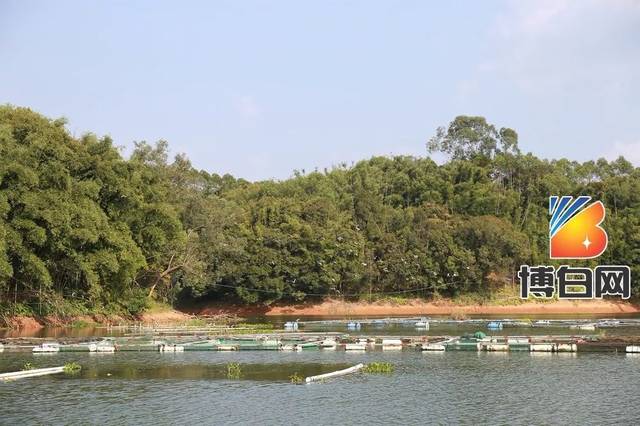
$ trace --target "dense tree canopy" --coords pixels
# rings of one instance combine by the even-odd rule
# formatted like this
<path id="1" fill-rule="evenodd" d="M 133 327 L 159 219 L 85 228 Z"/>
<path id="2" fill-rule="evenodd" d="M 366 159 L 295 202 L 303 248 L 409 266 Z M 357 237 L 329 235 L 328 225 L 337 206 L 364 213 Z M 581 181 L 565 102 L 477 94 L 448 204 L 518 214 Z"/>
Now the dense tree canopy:
<path id="1" fill-rule="evenodd" d="M 455 295 L 472 292 L 487 294 L 511 281 L 520 263 L 548 263 L 548 195 L 587 194 L 603 201 L 608 209 L 605 227 L 610 237 L 609 248 L 598 262 L 631 265 L 636 276 L 640 262 L 640 172 L 623 158 L 610 162 L 601 159 L 582 163 L 566 160 L 544 160 L 519 152 L 517 132 L 507 128 L 497 129 L 481 117 L 458 117 L 446 128 L 441 128 L 428 143 L 429 150 L 447 153 L 451 158 L 440 166 L 427 157 L 374 157 L 349 167 L 341 166 L 325 172 L 299 173 L 284 181 L 251 182 L 194 169 L 183 154 L 169 162 L 167 142 L 137 143 L 130 159 L 124 159 L 109 137 L 71 137 L 63 120 L 50 120 L 28 109 L 0 106 L 0 305 L 3 310 L 21 308 L 35 313 L 62 312 L 72 309 L 141 312 L 151 296 L 169 301 L 224 298 L 253 303 L 296 301 L 327 296 L 354 296 L 380 293 L 413 296 Z"/>

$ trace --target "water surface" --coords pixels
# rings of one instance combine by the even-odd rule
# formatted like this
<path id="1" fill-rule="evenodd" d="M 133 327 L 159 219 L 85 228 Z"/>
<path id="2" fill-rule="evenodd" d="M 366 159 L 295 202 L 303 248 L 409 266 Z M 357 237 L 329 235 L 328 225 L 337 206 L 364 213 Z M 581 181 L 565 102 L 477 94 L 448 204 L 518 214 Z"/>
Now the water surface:
<path id="1" fill-rule="evenodd" d="M 83 365 L 82 373 L 75 376 L 51 376 L 0 383 L 1 424 L 354 424 L 363 423 L 417 424 L 556 424 L 636 424 L 640 414 L 640 357 L 614 354 L 551 354 L 462 352 L 424 353 L 411 351 L 359 353 L 320 351 L 286 352 L 191 352 L 175 354 L 145 353 L 122 353 L 98 355 L 67 353 L 44 356 L 21 353 L 0 353 L 0 372 L 18 369 L 27 361 L 41 367 L 62 365 L 71 360 Z M 294 373 L 309 375 L 370 361 L 386 361 L 394 364 L 397 371 L 388 375 L 358 374 L 307 385 L 292 385 L 287 378 Z M 230 362 L 240 362 L 243 374 L 240 380 L 226 379 L 226 364 Z"/>

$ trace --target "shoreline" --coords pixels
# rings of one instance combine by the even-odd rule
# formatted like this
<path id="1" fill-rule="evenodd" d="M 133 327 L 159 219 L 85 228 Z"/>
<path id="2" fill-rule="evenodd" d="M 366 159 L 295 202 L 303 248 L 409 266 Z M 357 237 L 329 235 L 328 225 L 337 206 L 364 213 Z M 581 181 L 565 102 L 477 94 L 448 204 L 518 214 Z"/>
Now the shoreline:
<path id="1" fill-rule="evenodd" d="M 79 328 L 95 326 L 127 324 L 133 323 L 154 324 L 160 325 L 181 323 L 192 319 L 193 315 L 173 309 L 159 311 L 147 312 L 135 317 L 127 317 L 118 315 L 108 316 L 100 314 L 92 315 L 84 315 L 64 317 L 54 316 L 36 317 L 20 315 L 13 317 L 6 318 L 6 324 L 0 326 L 2 328 L 29 330 L 35 330 L 47 327 L 74 327 L 74 323 L 83 323 Z"/>
<path id="2" fill-rule="evenodd" d="M 292 305 L 258 306 L 251 306 L 216 304 L 212 304 L 186 309 L 184 311 L 197 316 L 209 316 L 227 314 L 242 316 L 384 316 L 396 315 L 400 316 L 413 315 L 570 315 L 593 315 L 640 314 L 640 305 L 635 303 L 619 301 L 595 300 L 582 301 L 568 300 L 563 300 L 551 302 L 537 302 L 533 301 L 509 305 L 487 304 L 458 304 L 448 300 L 427 302 L 423 300 L 416 299 L 401 303 L 379 302 L 348 302 L 336 300 L 327 300 L 322 302 Z"/>
<path id="3" fill-rule="evenodd" d="M 224 303 L 214 303 L 180 309 L 176 309 L 148 312 L 136 317 L 93 315 L 70 316 L 65 318 L 52 316 L 39 318 L 27 316 L 18 316 L 9 318 L 5 328 L 24 329 L 39 329 L 47 327 L 71 327 L 77 321 L 89 326 L 96 326 L 137 322 L 158 325 L 183 323 L 192 319 L 202 317 L 228 316 L 244 318 L 253 317 L 303 316 L 307 317 L 392 316 L 427 316 L 431 315 L 454 316 L 502 315 L 509 316 L 536 315 L 542 316 L 565 315 L 629 315 L 640 314 L 640 304 L 622 301 L 592 300 L 585 301 L 565 300 L 550 302 L 527 302 L 506 305 L 494 304 L 460 304 L 449 300 L 429 301 L 414 299 L 403 303 L 383 302 L 349 302 L 338 300 L 326 300 L 322 302 L 268 306 L 262 305 L 240 305 Z"/>

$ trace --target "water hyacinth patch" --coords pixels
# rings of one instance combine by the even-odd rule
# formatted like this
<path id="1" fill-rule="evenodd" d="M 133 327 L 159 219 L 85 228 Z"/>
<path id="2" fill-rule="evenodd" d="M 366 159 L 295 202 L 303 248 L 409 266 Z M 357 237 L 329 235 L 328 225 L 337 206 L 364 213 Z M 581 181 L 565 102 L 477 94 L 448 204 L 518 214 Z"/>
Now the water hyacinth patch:
<path id="1" fill-rule="evenodd" d="M 364 373 L 377 374 L 391 373 L 394 371 L 394 367 L 391 363 L 383 362 L 374 362 L 372 363 L 366 364 L 362 370 Z"/>
<path id="2" fill-rule="evenodd" d="M 242 371 L 239 363 L 235 362 L 232 362 L 227 364 L 226 369 L 227 367 L 227 378 L 233 380 L 239 380 L 242 374 Z"/>
<path id="3" fill-rule="evenodd" d="M 304 377 L 302 376 L 297 372 L 296 372 L 290 376 L 289 377 L 291 383 L 294 384 L 302 384 L 304 381 Z"/>
<path id="4" fill-rule="evenodd" d="M 81 365 L 75 362 L 69 362 L 71 363 L 66 363 L 63 368 L 65 373 L 70 374 L 75 374 L 80 372 L 82 367 L 81 366 Z"/>

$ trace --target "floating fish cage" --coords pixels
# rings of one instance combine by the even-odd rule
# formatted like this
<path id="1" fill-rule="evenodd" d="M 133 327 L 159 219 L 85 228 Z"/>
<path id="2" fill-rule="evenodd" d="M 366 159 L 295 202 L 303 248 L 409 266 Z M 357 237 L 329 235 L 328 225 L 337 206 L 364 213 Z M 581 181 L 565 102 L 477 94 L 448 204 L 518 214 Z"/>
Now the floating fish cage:
<path id="1" fill-rule="evenodd" d="M 388 339 L 390 338 L 384 339 L 384 337 L 381 341 L 381 344 L 383 347 L 398 346 L 402 347 L 403 343 L 401 339 Z"/>
<path id="2" fill-rule="evenodd" d="M 345 350 L 348 351 L 365 351 L 367 347 L 367 343 L 362 343 L 358 342 L 360 343 L 349 343 L 345 344 Z"/>
<path id="3" fill-rule="evenodd" d="M 577 352 L 611 352 L 624 353 L 626 352 L 627 344 L 618 342 L 577 342 Z"/>
<path id="4" fill-rule="evenodd" d="M 588 331 L 592 331 L 598 328 L 629 327 L 640 327 L 640 319 L 636 318 L 588 320 L 582 319 L 544 319 L 532 321 L 528 320 L 504 318 L 500 319 L 472 319 L 456 320 L 448 318 L 414 317 L 387 317 L 389 318 L 338 320 L 314 320 L 289 322 L 285 324 L 285 330 L 291 330 L 295 327 L 293 323 L 298 323 L 302 326 L 345 327 L 350 330 L 357 330 L 364 325 L 380 328 L 391 326 L 404 326 L 423 327 L 427 323 L 431 326 L 440 324 L 458 326 L 466 326 L 470 325 L 485 326 L 490 329 L 540 327 L 571 328 Z"/>
<path id="5" fill-rule="evenodd" d="M 530 351 L 531 352 L 553 352 L 554 350 L 554 344 L 550 343 L 532 343 L 529 345 Z"/>
<path id="6" fill-rule="evenodd" d="M 508 344 L 509 350 L 509 351 L 520 352 L 530 352 L 530 345 L 527 343 L 515 343 L 511 344 Z"/>
<path id="7" fill-rule="evenodd" d="M 577 352 L 577 344 L 573 343 L 560 343 L 556 344 L 556 352 Z"/>
<path id="8" fill-rule="evenodd" d="M 458 339 L 460 340 L 455 340 L 446 344 L 446 351 L 478 351 L 480 348 L 480 344 L 477 339 Z"/>
<path id="9" fill-rule="evenodd" d="M 49 342 L 47 343 L 43 343 L 40 345 L 33 348 L 32 351 L 34 354 L 37 353 L 55 353 L 60 352 L 60 345 L 57 343 Z"/>
<path id="10" fill-rule="evenodd" d="M 615 337 L 594 336 L 587 333 L 580 335 L 565 334 L 499 336 L 497 332 L 492 336 L 486 336 L 486 330 L 465 334 L 461 337 L 443 336 L 419 336 L 410 332 L 402 337 L 397 336 L 397 329 L 390 335 L 386 335 L 380 330 L 373 336 L 366 333 L 332 332 L 288 332 L 280 330 L 275 332 L 240 335 L 217 333 L 195 334 L 190 337 L 180 334 L 166 334 L 141 336 L 136 335 L 86 341 L 81 338 L 66 338 L 66 344 L 34 338 L 31 344 L 25 344 L 24 339 L 16 340 L 16 344 L 11 344 L 11 339 L 2 340 L 6 344 L 0 347 L 6 352 L 31 351 L 35 354 L 66 352 L 113 353 L 118 351 L 171 353 L 193 351 L 242 351 L 273 350 L 277 351 L 336 350 L 353 352 L 395 350 L 448 351 L 527 352 L 567 353 L 584 352 L 640 353 L 640 336 L 623 335 Z M 363 324 L 376 324 L 380 325 L 395 324 L 406 327 L 437 323 L 476 324 L 480 330 L 485 326 L 499 330 L 503 327 L 514 327 L 515 320 L 469 320 L 464 322 L 449 320 L 436 320 L 425 317 L 416 318 L 336 321 L 319 323 L 341 324 L 351 330 L 359 330 Z M 622 327 L 632 325 L 640 326 L 640 320 L 598 320 L 539 320 L 530 324 L 536 326 L 562 326 L 583 330 L 587 327 Z M 298 320 L 285 323 L 285 328 L 298 327 Z"/>
<path id="11" fill-rule="evenodd" d="M 333 339 L 329 338 L 330 339 L 325 339 L 321 341 L 320 346 L 323 349 L 333 349 L 335 350 L 338 344 L 336 340 L 337 339 Z"/>
<path id="12" fill-rule="evenodd" d="M 426 343 L 421 345 L 421 350 L 424 351 L 436 351 L 440 352 L 446 350 L 446 345 L 441 343 Z"/>
<path id="13" fill-rule="evenodd" d="M 486 351 L 495 352 L 504 352 L 509 351 L 510 348 L 508 344 L 504 343 L 500 343 L 490 342 L 491 343 L 487 343 L 481 344 L 481 349 Z"/>

